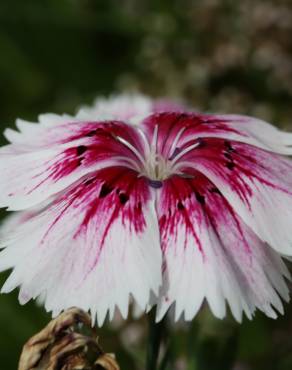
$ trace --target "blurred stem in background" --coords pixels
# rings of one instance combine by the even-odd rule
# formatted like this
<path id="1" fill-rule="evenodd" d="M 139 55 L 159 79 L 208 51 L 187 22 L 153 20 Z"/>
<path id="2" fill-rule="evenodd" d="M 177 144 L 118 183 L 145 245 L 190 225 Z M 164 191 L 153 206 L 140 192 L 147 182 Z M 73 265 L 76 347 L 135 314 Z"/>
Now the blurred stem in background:
<path id="1" fill-rule="evenodd" d="M 220 321 L 213 317 L 211 313 L 207 310 L 202 310 L 197 320 L 188 323 L 182 324 L 183 328 L 186 325 L 189 329 L 186 335 L 186 341 L 182 340 L 182 336 L 177 331 L 178 327 L 173 323 L 173 329 L 171 332 L 166 317 L 160 323 L 155 323 L 155 309 L 152 309 L 148 315 L 148 332 L 146 362 L 145 370 L 172 370 L 177 367 L 181 360 L 180 353 L 177 349 L 183 345 L 187 353 L 186 363 L 182 364 L 183 368 L 190 370 L 230 370 L 234 369 L 236 359 L 238 350 L 239 325 L 232 320 L 228 320 Z M 178 324 L 179 328 L 182 325 Z"/>
<path id="2" fill-rule="evenodd" d="M 169 341 L 167 337 L 167 331 L 166 318 L 157 323 L 155 321 L 156 313 L 156 309 L 152 309 L 148 315 L 148 335 L 147 344 L 146 363 L 145 370 L 166 370 L 167 366 L 170 355 L 170 350 Z M 161 354 L 162 345 L 164 345 L 164 353 L 159 365 L 160 354 Z"/>
<path id="3" fill-rule="evenodd" d="M 189 331 L 187 348 L 188 354 L 188 359 L 187 370 L 229 370 L 234 369 L 235 361 L 237 357 L 239 330 L 239 326 L 233 321 L 223 320 L 225 321 L 218 321 L 207 311 L 203 311 L 200 319 L 190 323 L 190 331 Z"/>

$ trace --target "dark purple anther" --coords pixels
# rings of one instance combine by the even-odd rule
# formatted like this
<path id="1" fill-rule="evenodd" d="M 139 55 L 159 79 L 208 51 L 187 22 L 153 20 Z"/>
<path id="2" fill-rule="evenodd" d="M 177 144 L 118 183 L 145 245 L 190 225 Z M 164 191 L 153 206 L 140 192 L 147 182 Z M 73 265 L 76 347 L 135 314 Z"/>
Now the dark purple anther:
<path id="1" fill-rule="evenodd" d="M 197 148 L 202 148 L 206 146 L 206 142 L 201 138 L 198 138 L 197 141 L 198 145 Z"/>
<path id="2" fill-rule="evenodd" d="M 149 179 L 148 182 L 151 187 L 157 189 L 162 187 L 163 186 L 163 182 L 158 180 L 153 180 Z"/>
<path id="3" fill-rule="evenodd" d="M 167 159 L 172 160 L 181 152 L 181 149 L 177 147 L 176 147 L 172 155 Z"/>

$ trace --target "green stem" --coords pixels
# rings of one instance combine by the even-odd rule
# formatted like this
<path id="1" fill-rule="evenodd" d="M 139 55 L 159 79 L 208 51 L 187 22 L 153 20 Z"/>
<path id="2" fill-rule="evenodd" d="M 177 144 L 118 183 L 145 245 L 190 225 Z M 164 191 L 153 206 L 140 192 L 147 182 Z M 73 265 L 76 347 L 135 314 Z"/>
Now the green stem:
<path id="1" fill-rule="evenodd" d="M 148 315 L 149 329 L 148 341 L 147 346 L 146 365 L 145 370 L 158 370 L 158 358 L 159 354 L 165 326 L 164 321 L 160 321 L 159 323 L 155 323 L 155 319 L 156 313 L 155 309 L 152 309 Z"/>
<path id="2" fill-rule="evenodd" d="M 164 370 L 168 369 L 168 366 L 172 358 L 172 349 L 171 344 L 169 339 L 167 344 L 166 342 L 166 347 L 165 352 L 162 358 L 161 362 L 159 366 L 159 370 Z"/>

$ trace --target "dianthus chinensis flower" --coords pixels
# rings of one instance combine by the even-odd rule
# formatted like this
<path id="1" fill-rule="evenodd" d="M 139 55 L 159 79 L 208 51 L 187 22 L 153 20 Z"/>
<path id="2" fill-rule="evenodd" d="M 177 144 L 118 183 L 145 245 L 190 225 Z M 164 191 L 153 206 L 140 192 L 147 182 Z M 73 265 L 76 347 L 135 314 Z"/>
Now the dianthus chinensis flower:
<path id="1" fill-rule="evenodd" d="M 20 286 L 19 301 L 23 304 L 32 298 L 41 297 L 46 308 L 55 315 L 64 309 L 74 306 L 89 310 L 101 325 L 107 313 L 112 317 L 117 306 L 126 317 L 131 296 L 142 309 L 157 304 L 157 320 L 162 318 L 171 305 L 175 302 L 175 317 L 194 318 L 205 298 L 215 316 L 222 318 L 226 315 L 226 300 L 234 317 L 240 322 L 243 312 L 251 319 L 256 307 L 272 318 L 284 309 L 280 299 L 289 300 L 289 294 L 285 279 L 290 275 L 280 255 L 292 255 L 292 163 L 283 156 L 292 154 L 292 134 L 283 132 L 260 120 L 244 116 L 202 114 L 139 96 L 119 96 L 108 101 L 100 99 L 93 108 L 82 109 L 76 116 L 40 115 L 38 124 L 17 120 L 17 130 L 6 129 L 5 136 L 11 143 L 0 149 L 0 206 L 18 212 L 2 227 L 2 251 L 0 255 L 0 270 L 14 269 L 1 290 L 6 293 Z"/>

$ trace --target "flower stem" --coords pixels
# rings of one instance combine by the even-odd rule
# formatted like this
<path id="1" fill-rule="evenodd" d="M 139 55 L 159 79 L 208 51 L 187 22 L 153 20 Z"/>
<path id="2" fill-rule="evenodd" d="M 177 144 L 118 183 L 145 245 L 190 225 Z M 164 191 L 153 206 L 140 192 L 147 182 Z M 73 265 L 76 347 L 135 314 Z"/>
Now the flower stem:
<path id="1" fill-rule="evenodd" d="M 149 330 L 147 346 L 146 363 L 145 370 L 158 370 L 158 359 L 161 345 L 164 333 L 165 324 L 163 320 L 158 323 L 155 322 L 156 310 L 152 309 L 148 315 L 148 324 Z"/>
<path id="2" fill-rule="evenodd" d="M 158 369 L 161 370 L 165 370 L 169 368 L 169 364 L 172 359 L 172 346 L 169 339 L 168 342 L 166 345 L 165 351 Z"/>

